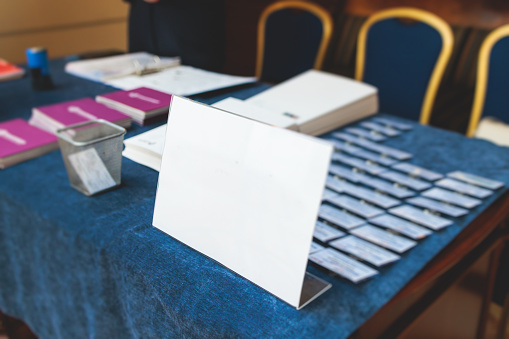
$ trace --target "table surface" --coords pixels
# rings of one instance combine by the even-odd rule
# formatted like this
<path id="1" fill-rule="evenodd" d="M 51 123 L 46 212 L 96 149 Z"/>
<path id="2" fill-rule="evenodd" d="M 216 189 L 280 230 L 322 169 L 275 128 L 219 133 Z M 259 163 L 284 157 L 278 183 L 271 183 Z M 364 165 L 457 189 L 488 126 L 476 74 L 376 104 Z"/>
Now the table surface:
<path id="1" fill-rule="evenodd" d="M 357 285 L 330 275 L 312 265 L 307 270 L 332 283 L 333 287 L 311 304 L 298 311 L 225 268 L 151 226 L 158 173 L 124 158 L 122 164 L 122 184 L 120 188 L 94 197 L 87 197 L 71 188 L 59 150 L 1 171 L 0 172 L 0 309 L 27 322 L 41 338 L 97 337 L 102 338 L 195 336 L 220 337 L 348 337 L 403 289 L 428 264 L 469 226 L 487 208 L 505 192 L 506 188 L 499 189 L 468 215 L 454 219 L 454 224 L 421 241 L 395 264 L 382 268 L 377 277 Z M 509 187 L 509 150 L 481 140 L 467 139 L 461 135 L 413 123 L 414 129 L 383 143 L 415 154 L 409 162 L 441 173 L 462 170 L 505 182 Z M 32 107 L 92 96 L 116 89 L 64 74 L 65 59 L 50 61 L 50 70 L 57 88 L 50 91 L 33 92 L 28 78 L 0 83 L 0 121 L 18 117 L 29 119 Z M 195 100 L 211 103 L 231 95 L 243 99 L 268 87 L 262 83 L 195 96 Z M 130 137 L 158 125 L 133 126 L 125 137 Z"/>

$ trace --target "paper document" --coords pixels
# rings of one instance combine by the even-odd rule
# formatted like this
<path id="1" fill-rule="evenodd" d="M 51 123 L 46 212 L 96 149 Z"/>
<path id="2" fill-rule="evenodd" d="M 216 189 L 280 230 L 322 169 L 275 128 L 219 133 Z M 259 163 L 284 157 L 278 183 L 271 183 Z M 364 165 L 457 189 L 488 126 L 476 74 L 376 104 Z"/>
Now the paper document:
<path id="1" fill-rule="evenodd" d="M 106 82 L 107 85 L 126 90 L 131 90 L 140 87 L 148 87 L 165 93 L 186 96 L 239 85 L 254 82 L 257 78 L 236 76 L 212 72 L 188 66 L 179 66 L 166 69 L 157 73 L 141 76 L 132 75 L 119 78 Z"/>
<path id="2" fill-rule="evenodd" d="M 160 170 L 166 130 L 166 124 L 146 132 L 124 140 L 125 150 L 121 153 L 125 157 L 157 171 Z"/>
<path id="3" fill-rule="evenodd" d="M 180 65 L 180 59 L 177 57 L 160 57 L 144 52 L 133 53 L 94 59 L 72 61 L 66 64 L 65 71 L 76 76 L 99 82 L 104 82 L 111 79 L 122 77 L 137 73 L 143 73 L 157 71 L 166 68 Z"/>

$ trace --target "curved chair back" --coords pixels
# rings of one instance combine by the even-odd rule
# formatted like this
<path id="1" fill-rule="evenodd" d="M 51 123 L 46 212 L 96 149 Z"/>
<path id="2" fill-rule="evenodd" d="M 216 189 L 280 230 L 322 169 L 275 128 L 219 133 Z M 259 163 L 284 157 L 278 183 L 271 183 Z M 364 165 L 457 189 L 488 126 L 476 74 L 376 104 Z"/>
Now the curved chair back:
<path id="1" fill-rule="evenodd" d="M 470 121 L 467 131 L 467 136 L 472 137 L 477 129 L 481 116 L 488 116 L 493 117 L 506 123 L 509 123 L 509 25 L 504 25 L 494 30 L 486 37 L 481 46 L 478 59 L 477 75 L 474 98 Z"/>
<path id="2" fill-rule="evenodd" d="M 401 7 L 380 11 L 370 16 L 361 27 L 358 38 L 355 79 L 377 86 L 379 91 L 380 111 L 415 120 L 428 125 L 436 94 L 446 66 L 450 58 L 453 47 L 453 34 L 449 25 L 443 20 L 434 14 L 418 9 Z"/>
<path id="3" fill-rule="evenodd" d="M 313 3 L 305 1 L 292 1 L 276 2 L 270 5 L 262 12 L 258 24 L 257 59 L 255 76 L 262 80 L 270 82 L 280 82 L 312 68 L 321 69 L 326 50 L 329 43 L 333 27 L 333 22 L 331 17 L 325 9 Z"/>

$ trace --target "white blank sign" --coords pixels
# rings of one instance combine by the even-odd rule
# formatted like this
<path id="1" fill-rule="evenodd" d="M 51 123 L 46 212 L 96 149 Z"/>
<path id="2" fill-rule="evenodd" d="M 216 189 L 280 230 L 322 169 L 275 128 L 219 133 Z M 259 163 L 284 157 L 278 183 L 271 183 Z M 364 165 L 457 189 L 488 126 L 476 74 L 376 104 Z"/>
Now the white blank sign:
<path id="1" fill-rule="evenodd" d="M 332 146 L 324 141 L 295 132 L 271 126 L 183 98 L 174 95 L 171 104 L 154 211 L 153 225 L 175 238 L 218 262 L 295 307 L 299 307 L 300 299 L 312 236 L 332 152 Z"/>

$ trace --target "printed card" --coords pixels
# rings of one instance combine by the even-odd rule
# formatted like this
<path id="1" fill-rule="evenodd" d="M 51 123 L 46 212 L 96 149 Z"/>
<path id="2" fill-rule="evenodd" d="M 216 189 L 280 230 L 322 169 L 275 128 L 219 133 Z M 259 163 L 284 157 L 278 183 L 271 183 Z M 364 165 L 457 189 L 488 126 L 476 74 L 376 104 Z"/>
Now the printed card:
<path id="1" fill-rule="evenodd" d="M 390 213 L 419 224 L 425 226 L 434 230 L 439 230 L 445 227 L 452 225 L 453 223 L 452 221 L 426 212 L 420 209 L 407 205 L 401 205 L 403 206 L 396 207 L 389 210 Z"/>
<path id="2" fill-rule="evenodd" d="M 379 176 L 390 181 L 394 182 L 412 189 L 419 191 L 429 188 L 432 185 L 425 181 L 414 178 L 408 176 L 394 171 L 385 171 L 387 172 L 380 173 Z"/>
<path id="3" fill-rule="evenodd" d="M 335 132 L 331 135 L 336 138 L 351 143 L 358 144 L 364 140 L 360 138 L 343 132 Z"/>
<path id="4" fill-rule="evenodd" d="M 330 245 L 344 252 L 351 254 L 360 259 L 379 267 L 396 261 L 401 258 L 399 256 L 391 252 L 373 244 L 351 235 L 331 242 Z"/>
<path id="5" fill-rule="evenodd" d="M 409 175 L 422 178 L 429 181 L 435 181 L 439 179 L 443 178 L 443 175 L 429 170 L 424 168 L 407 163 L 399 163 L 397 164 L 392 166 L 392 168 L 409 174 Z"/>
<path id="6" fill-rule="evenodd" d="M 333 191 L 326 188 L 325 188 L 322 195 L 322 200 L 326 200 L 331 197 L 333 197 L 337 195 L 337 193 Z"/>
<path id="7" fill-rule="evenodd" d="M 406 160 L 412 158 L 412 154 L 393 148 L 386 146 L 381 145 L 376 143 L 361 139 L 358 145 L 363 146 L 363 147 L 379 153 L 383 155 L 385 155 L 393 157 L 401 161 Z"/>
<path id="8" fill-rule="evenodd" d="M 383 126 L 377 123 L 370 121 L 364 121 L 366 122 L 361 122 L 360 125 L 365 128 L 369 129 L 373 131 L 376 131 L 390 137 L 394 137 L 400 135 L 401 133 L 397 130 L 389 126 Z"/>
<path id="9" fill-rule="evenodd" d="M 335 149 L 336 150 L 345 152 L 350 153 L 354 153 L 359 151 L 363 149 L 359 147 L 346 142 L 334 139 L 324 139 L 332 143 Z"/>
<path id="10" fill-rule="evenodd" d="M 354 169 L 331 163 L 330 167 L 329 168 L 329 173 L 338 176 L 347 180 L 351 182 L 358 183 L 365 175 L 355 170 Z"/>
<path id="11" fill-rule="evenodd" d="M 363 138 L 374 141 L 383 141 L 387 139 L 386 137 L 381 134 L 377 132 L 371 131 L 371 132 L 367 130 L 359 128 L 352 127 L 350 128 L 346 128 L 345 131 L 349 133 L 357 136 Z"/>
<path id="12" fill-rule="evenodd" d="M 349 232 L 363 239 L 383 247 L 389 249 L 398 253 L 403 253 L 414 247 L 418 243 L 414 241 L 388 232 L 376 227 L 370 225 L 366 225 L 357 228 Z"/>
<path id="13" fill-rule="evenodd" d="M 349 142 L 350 142 L 381 154 L 393 157 L 401 161 L 409 159 L 412 157 L 412 154 L 393 148 L 375 143 L 361 138 L 359 138 L 345 133 L 339 132 L 331 134 L 336 138 Z"/>
<path id="14" fill-rule="evenodd" d="M 368 202 L 373 204 L 384 208 L 388 208 L 396 206 L 400 204 L 399 200 L 395 199 L 367 188 L 361 187 L 339 179 L 330 176 L 327 178 L 326 185 L 329 187 L 339 192 L 347 193 L 347 194 L 357 198 Z"/>
<path id="15" fill-rule="evenodd" d="M 448 177 L 456 179 L 474 185 L 483 187 L 488 189 L 495 190 L 499 188 L 504 186 L 504 183 L 502 182 L 486 178 L 476 175 L 460 171 L 455 171 L 447 174 Z"/>
<path id="16" fill-rule="evenodd" d="M 415 195 L 415 192 L 405 188 L 395 186 L 395 185 L 384 180 L 379 179 L 365 176 L 359 178 L 360 183 L 361 183 L 393 196 L 401 199 L 413 196 Z"/>
<path id="17" fill-rule="evenodd" d="M 331 248 L 326 249 L 313 253 L 308 258 L 313 262 L 355 283 L 358 283 L 366 279 L 378 274 L 378 271 L 347 256 Z"/>
<path id="18" fill-rule="evenodd" d="M 428 236 L 434 232 L 424 227 L 415 224 L 408 221 L 389 214 L 385 214 L 368 220 L 369 222 L 381 227 L 389 229 L 397 232 L 413 239 L 421 239 Z"/>
<path id="19" fill-rule="evenodd" d="M 332 160 L 340 162 L 351 166 L 369 173 L 372 174 L 378 174 L 386 170 L 385 168 L 375 164 L 369 163 L 363 160 L 335 152 L 332 156 Z"/>
<path id="20" fill-rule="evenodd" d="M 316 223 L 314 232 L 313 237 L 324 243 L 326 243 L 332 240 L 345 236 L 346 234 L 338 229 L 327 224 L 321 221 L 317 221 Z"/>
<path id="21" fill-rule="evenodd" d="M 376 117 L 371 120 L 373 120 L 383 125 L 399 129 L 399 130 L 406 131 L 413 129 L 412 125 L 403 123 L 402 122 L 394 121 L 395 120 L 380 117 Z"/>
<path id="22" fill-rule="evenodd" d="M 453 217 L 459 217 L 468 214 L 468 210 L 440 202 L 420 196 L 419 197 L 415 197 L 407 199 L 406 201 L 411 204 L 423 208 L 443 214 Z"/>
<path id="23" fill-rule="evenodd" d="M 436 182 L 435 185 L 444 188 L 450 189 L 450 190 L 469 195 L 478 198 L 485 198 L 492 194 L 493 191 L 475 186 L 473 185 L 448 178 L 444 178 Z"/>
<path id="24" fill-rule="evenodd" d="M 422 193 L 422 196 L 449 203 L 470 209 L 475 207 L 481 204 L 482 202 L 481 200 L 463 195 L 443 189 L 435 187 Z"/>
<path id="25" fill-rule="evenodd" d="M 327 201 L 348 211 L 365 218 L 371 218 L 384 213 L 384 210 L 375 207 L 362 202 L 356 199 L 343 195 L 338 195 L 327 200 Z"/>
<path id="26" fill-rule="evenodd" d="M 68 156 L 70 162 L 76 173 L 87 190 L 89 194 L 93 194 L 115 186 L 116 184 L 96 150 L 93 148 L 88 148 L 88 149 L 74 153 Z"/>
<path id="27" fill-rule="evenodd" d="M 398 161 L 389 157 L 372 152 L 362 149 L 361 150 L 351 154 L 357 157 L 372 161 L 385 166 L 390 166 L 398 162 Z"/>
<path id="28" fill-rule="evenodd" d="M 348 230 L 361 225 L 365 223 L 364 220 L 351 214 L 341 210 L 333 207 L 329 205 L 322 205 L 320 207 L 318 216 L 322 219 L 332 223 L 341 227 Z"/>
<path id="29" fill-rule="evenodd" d="M 310 251 L 309 253 L 311 254 L 322 250 L 326 248 L 325 247 L 313 241 L 311 244 Z"/>
<path id="30" fill-rule="evenodd" d="M 326 180 L 326 184 L 325 182 L 326 187 L 327 187 L 335 191 L 340 193 L 344 192 L 345 188 L 349 185 L 352 185 L 346 182 L 347 181 L 337 179 L 329 175 Z"/>

